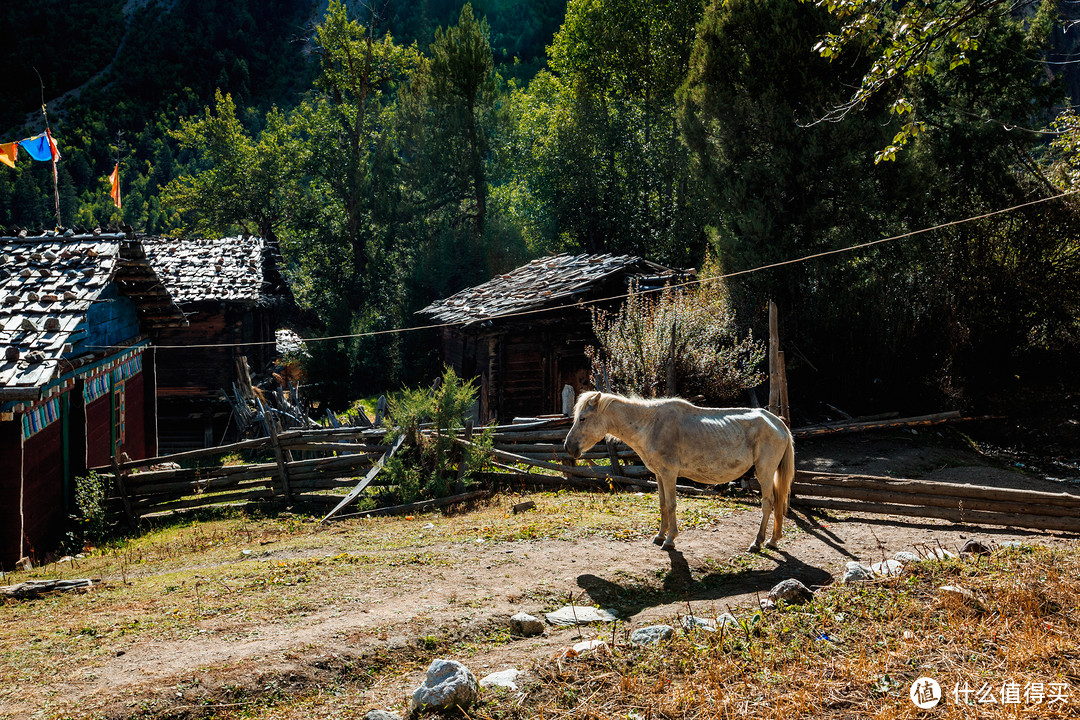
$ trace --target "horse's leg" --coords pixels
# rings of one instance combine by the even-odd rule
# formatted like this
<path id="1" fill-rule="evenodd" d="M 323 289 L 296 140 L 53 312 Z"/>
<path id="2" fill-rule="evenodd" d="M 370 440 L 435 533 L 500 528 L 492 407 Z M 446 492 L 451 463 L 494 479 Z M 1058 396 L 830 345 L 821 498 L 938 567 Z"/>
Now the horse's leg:
<path id="1" fill-rule="evenodd" d="M 669 473 L 662 476 L 657 476 L 658 486 L 663 489 L 661 513 L 662 517 L 662 532 L 665 538 L 661 548 L 665 550 L 675 550 L 674 542 L 678 533 L 676 515 L 676 482 L 677 478 L 674 473 Z"/>
<path id="2" fill-rule="evenodd" d="M 749 552 L 758 552 L 764 541 L 769 517 L 772 513 L 774 501 L 774 471 L 763 471 L 762 465 L 756 465 L 755 471 L 761 490 L 762 501 L 761 499 L 762 518 L 760 526 L 754 542 L 749 548 Z M 776 548 L 776 541 L 774 537 L 766 546 L 770 548 Z"/>
<path id="3" fill-rule="evenodd" d="M 666 492 L 665 485 L 658 473 L 657 479 L 660 514 L 660 527 L 658 533 L 653 539 L 653 543 L 661 547 L 665 542 L 668 529 L 667 520 L 667 516 L 665 511 L 666 503 Z"/>

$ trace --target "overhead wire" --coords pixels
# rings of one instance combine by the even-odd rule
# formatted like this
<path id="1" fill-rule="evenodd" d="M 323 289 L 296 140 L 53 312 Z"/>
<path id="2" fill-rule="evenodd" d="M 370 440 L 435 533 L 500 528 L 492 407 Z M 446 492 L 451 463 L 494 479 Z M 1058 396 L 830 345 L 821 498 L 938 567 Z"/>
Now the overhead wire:
<path id="1" fill-rule="evenodd" d="M 628 298 L 632 293 L 647 294 L 725 280 L 859 250 L 1009 213 L 1028 207 L 1057 200 L 1080 193 L 1078 189 L 961 219 L 874 240 L 736 271 L 707 277 L 695 278 L 657 288 L 571 302 L 563 305 L 547 306 L 464 321 L 437 323 L 401 328 L 393 328 L 357 333 L 301 338 L 301 343 L 308 343 L 382 336 L 461 326 L 488 319 L 501 320 L 520 317 L 566 309 L 586 307 Z M 152 345 L 156 350 L 254 347 L 277 344 L 277 340 L 244 342 L 171 345 Z M 111 349 L 122 346 L 89 346 L 95 349 Z"/>

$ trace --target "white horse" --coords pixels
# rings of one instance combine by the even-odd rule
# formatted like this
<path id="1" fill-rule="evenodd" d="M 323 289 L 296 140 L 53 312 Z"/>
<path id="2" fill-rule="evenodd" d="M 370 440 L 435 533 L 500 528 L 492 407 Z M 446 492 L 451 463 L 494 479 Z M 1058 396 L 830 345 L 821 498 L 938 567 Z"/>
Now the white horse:
<path id="1" fill-rule="evenodd" d="M 756 553 L 764 540 L 770 512 L 775 512 L 773 534 L 766 547 L 775 548 L 781 538 L 783 522 L 795 473 L 793 438 L 783 421 L 767 410 L 700 408 L 678 398 L 647 400 L 597 392 L 586 392 L 578 399 L 574 412 L 574 423 L 565 440 L 566 451 L 575 459 L 609 434 L 617 437 L 633 449 L 658 480 L 661 514 L 660 530 L 652 542 L 672 551 L 678 533 L 676 519 L 676 478 L 681 477 L 708 484 L 724 483 L 736 479 L 753 467 L 761 487 L 762 503 L 762 521 L 755 540 L 749 549 Z"/>

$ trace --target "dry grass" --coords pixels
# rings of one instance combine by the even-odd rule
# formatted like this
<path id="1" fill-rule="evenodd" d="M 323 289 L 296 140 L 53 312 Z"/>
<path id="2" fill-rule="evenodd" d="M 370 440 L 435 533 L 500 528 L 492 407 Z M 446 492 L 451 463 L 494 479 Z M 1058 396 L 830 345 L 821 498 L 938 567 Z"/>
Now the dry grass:
<path id="1" fill-rule="evenodd" d="M 869 584 L 826 589 L 810 605 L 742 616 L 743 628 L 723 634 L 683 633 L 661 647 L 641 649 L 622 644 L 610 655 L 542 665 L 526 701 L 492 699 L 471 713 L 472 718 L 643 718 L 717 719 L 722 718 L 914 718 L 937 712 L 943 717 L 1080 717 L 1080 646 L 1075 635 L 1080 623 L 1080 550 L 1061 552 L 1041 548 L 1003 550 L 988 558 L 923 563 L 903 575 Z M 922 675 L 937 679 L 946 695 L 941 705 L 930 711 L 918 710 L 908 696 L 913 681 Z M 981 610 L 941 598 L 939 585 L 960 585 L 976 592 L 986 604 Z M 977 692 L 967 696 L 972 703 L 956 703 L 953 688 L 979 690 L 987 685 L 999 702 L 976 703 Z M 1046 695 L 1041 704 L 1023 696 L 1028 683 L 1041 683 Z M 1003 683 L 1019 685 L 1019 702 L 1001 704 Z M 1070 695 L 1069 703 L 1049 702 L 1054 683 L 1063 683 Z"/>
<path id="2" fill-rule="evenodd" d="M 140 534 L 88 552 L 83 558 L 4 576 L 0 585 L 33 579 L 91 577 L 100 581 L 90 593 L 53 595 L 32 601 L 0 601 L 0 705 L 26 688 L 48 686 L 64 676 L 85 677 L 118 649 L 142 642 L 175 642 L 199 637 L 211 627 L 217 636 L 231 641 L 257 636 L 260 627 L 303 622 L 329 606 L 348 607 L 383 589 L 406 587 L 459 559 L 455 549 L 474 542 L 505 543 L 542 539 L 599 536 L 620 539 L 645 536 L 656 529 L 656 498 L 650 495 L 553 492 L 530 494 L 538 509 L 516 516 L 509 509 L 522 498 L 503 494 L 466 512 L 346 521 L 319 527 L 311 517 L 286 513 L 267 516 L 231 511 L 203 512 L 150 525 Z M 733 503 L 711 498 L 685 503 L 684 527 L 709 524 L 732 511 Z"/>

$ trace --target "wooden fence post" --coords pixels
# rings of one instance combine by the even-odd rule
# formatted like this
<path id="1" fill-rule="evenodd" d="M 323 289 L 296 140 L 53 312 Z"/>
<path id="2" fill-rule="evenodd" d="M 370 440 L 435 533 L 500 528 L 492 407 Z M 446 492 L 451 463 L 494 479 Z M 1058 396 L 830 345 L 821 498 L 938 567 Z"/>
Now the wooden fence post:
<path id="1" fill-rule="evenodd" d="M 270 416 L 265 406 L 260 399 L 256 398 L 256 401 L 263 415 L 263 419 L 266 426 L 271 441 L 283 486 L 283 492 L 287 505 L 293 505 L 292 496 L 285 457 L 278 437 L 276 420 Z"/>
<path id="2" fill-rule="evenodd" d="M 778 416 L 780 415 L 780 334 L 779 323 L 777 319 L 777 304 L 769 299 L 769 411 Z"/>
<path id="3" fill-rule="evenodd" d="M 458 453 L 458 469 L 455 486 L 455 492 L 459 494 L 464 492 L 464 485 L 463 480 L 466 470 L 466 451 L 464 447 L 459 445 L 457 449 Z M 472 438 L 474 427 L 472 419 L 466 421 L 464 428 L 464 439 L 469 442 Z"/>
<path id="4" fill-rule="evenodd" d="M 785 353 L 782 351 L 778 351 L 778 367 L 780 394 L 780 416 L 790 429 L 791 423 L 791 415 L 789 402 L 786 369 Z"/>
<path id="5" fill-rule="evenodd" d="M 125 484 L 116 456 L 114 454 L 111 458 L 111 464 L 114 475 L 116 489 L 121 498 L 126 516 L 129 524 L 132 529 L 136 528 L 138 524 L 137 518 L 135 517 L 128 493 Z"/>

